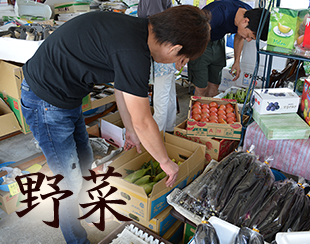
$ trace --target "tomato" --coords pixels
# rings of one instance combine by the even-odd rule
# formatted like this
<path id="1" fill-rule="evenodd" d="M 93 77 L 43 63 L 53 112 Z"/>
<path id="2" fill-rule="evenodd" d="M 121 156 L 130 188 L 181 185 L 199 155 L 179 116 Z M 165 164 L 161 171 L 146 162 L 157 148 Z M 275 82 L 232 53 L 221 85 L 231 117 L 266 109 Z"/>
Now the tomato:
<path id="1" fill-rule="evenodd" d="M 201 107 L 204 108 L 208 108 L 208 110 L 210 106 L 208 105 L 210 104 L 201 104 Z"/>
<path id="2" fill-rule="evenodd" d="M 208 108 L 207 108 L 202 107 L 202 113 L 208 113 L 209 115 L 210 111 Z"/>
<path id="3" fill-rule="evenodd" d="M 229 113 L 234 112 L 234 108 L 230 107 L 227 107 L 226 109 L 226 113 Z"/>
<path id="4" fill-rule="evenodd" d="M 214 120 L 218 121 L 218 117 L 216 116 L 210 116 L 209 120 L 212 121 L 210 120 Z"/>
<path id="5" fill-rule="evenodd" d="M 210 116 L 210 114 L 208 113 L 202 113 L 201 116 L 203 118 L 209 118 Z"/>
<path id="6" fill-rule="evenodd" d="M 213 101 L 213 103 L 212 101 L 209 105 L 210 107 L 214 107 L 218 108 L 218 104 L 217 103 Z"/>
<path id="7" fill-rule="evenodd" d="M 196 100 L 193 104 L 193 105 L 197 104 L 197 105 L 201 106 L 201 102 L 197 101 Z"/>
<path id="8" fill-rule="evenodd" d="M 222 124 L 227 124 L 227 123 L 223 118 L 219 118 L 218 122 Z"/>
<path id="9" fill-rule="evenodd" d="M 197 108 L 201 109 L 201 106 L 200 105 L 196 103 L 196 105 L 195 103 L 192 107 L 192 109 Z"/>
<path id="10" fill-rule="evenodd" d="M 218 115 L 226 115 L 226 111 L 224 110 L 218 110 Z"/>
<path id="11" fill-rule="evenodd" d="M 218 123 L 218 121 L 216 120 L 209 120 L 209 123 Z"/>
<path id="12" fill-rule="evenodd" d="M 234 117 L 231 117 L 227 118 L 227 120 L 228 124 L 230 122 L 234 122 L 232 123 L 236 122 L 236 119 Z"/>
<path id="13" fill-rule="evenodd" d="M 218 119 L 222 119 L 221 118 L 226 120 L 227 118 L 228 117 L 224 114 L 219 114 L 218 117 Z"/>
<path id="14" fill-rule="evenodd" d="M 230 107 L 233 108 L 235 107 L 231 104 L 229 102 L 227 105 L 226 103 L 226 108 Z"/>
<path id="15" fill-rule="evenodd" d="M 201 119 L 201 115 L 199 114 L 193 114 L 192 118 L 196 121 L 200 121 Z"/>
<path id="16" fill-rule="evenodd" d="M 217 114 L 218 109 L 215 107 L 211 107 L 210 110 L 210 112 L 216 112 Z"/>
<path id="17" fill-rule="evenodd" d="M 228 113 L 226 114 L 227 118 L 231 118 L 229 117 L 235 118 L 237 116 L 233 113 Z"/>
<path id="18" fill-rule="evenodd" d="M 217 112 L 212 112 L 211 111 L 210 116 L 214 116 L 218 117 L 218 116 Z"/>
<path id="19" fill-rule="evenodd" d="M 206 117 L 202 117 L 200 121 L 203 122 L 209 122 L 209 119 Z"/>
<path id="20" fill-rule="evenodd" d="M 192 114 L 201 114 L 202 112 L 200 108 L 195 108 L 192 110 Z"/>
<path id="21" fill-rule="evenodd" d="M 219 106 L 219 110 L 226 110 L 226 106 L 223 104 Z"/>

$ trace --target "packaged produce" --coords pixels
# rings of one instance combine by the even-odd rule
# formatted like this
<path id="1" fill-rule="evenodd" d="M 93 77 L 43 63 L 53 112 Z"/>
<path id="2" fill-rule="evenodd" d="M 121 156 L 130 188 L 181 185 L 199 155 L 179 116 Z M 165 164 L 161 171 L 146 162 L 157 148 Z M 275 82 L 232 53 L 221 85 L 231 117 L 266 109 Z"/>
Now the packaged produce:
<path id="1" fill-rule="evenodd" d="M 229 222 L 234 223 L 238 226 L 242 225 L 243 220 L 251 217 L 255 212 L 262 202 L 265 196 L 268 194 L 274 183 L 274 176 L 269 166 L 264 163 L 258 161 L 254 161 L 249 167 L 246 176 L 245 174 L 240 183 L 235 188 L 232 196 L 225 206 L 221 213 L 221 218 Z"/>
<path id="2" fill-rule="evenodd" d="M 252 229 L 246 227 L 242 227 L 241 229 L 240 227 L 238 234 L 237 234 L 235 239 L 234 244 L 262 244 L 264 243 L 264 239 L 262 235 L 261 235 L 256 231 Z"/>
<path id="3" fill-rule="evenodd" d="M 220 244 L 219 239 L 217 235 L 216 231 L 212 224 L 207 221 L 202 221 L 202 223 L 197 226 L 196 231 L 194 237 L 195 243 L 200 244 Z"/>

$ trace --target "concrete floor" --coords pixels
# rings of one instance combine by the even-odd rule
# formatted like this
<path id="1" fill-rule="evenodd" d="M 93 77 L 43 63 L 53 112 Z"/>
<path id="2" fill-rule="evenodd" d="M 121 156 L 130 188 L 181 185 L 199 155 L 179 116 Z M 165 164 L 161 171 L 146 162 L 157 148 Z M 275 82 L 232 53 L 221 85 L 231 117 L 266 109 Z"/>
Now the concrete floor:
<path id="1" fill-rule="evenodd" d="M 52 203 L 47 203 L 47 205 L 40 207 L 40 205 L 21 218 L 19 218 L 15 212 L 9 215 L 0 209 L 0 244 L 57 244 L 66 243 L 61 232 L 60 228 L 56 229 L 48 226 L 41 221 L 53 221 L 53 212 L 47 210 L 52 208 Z M 6 140 L 0 141 L 0 163 L 11 161 L 19 162 L 36 154 L 41 154 L 40 149 L 37 148 L 31 133 L 27 134 L 20 134 Z M 187 118 L 187 114 L 190 97 L 189 92 L 194 90 L 192 86 L 190 90 L 185 82 L 182 87 L 179 80 L 177 83 L 177 92 L 180 111 L 177 115 L 177 124 L 181 123 Z M 96 244 L 99 242 L 116 228 L 120 224 L 116 222 L 110 222 L 106 224 L 106 228 L 104 232 L 99 231 L 96 227 L 91 227 L 87 226 L 83 219 L 82 223 L 88 234 L 88 238 L 92 244 Z"/>

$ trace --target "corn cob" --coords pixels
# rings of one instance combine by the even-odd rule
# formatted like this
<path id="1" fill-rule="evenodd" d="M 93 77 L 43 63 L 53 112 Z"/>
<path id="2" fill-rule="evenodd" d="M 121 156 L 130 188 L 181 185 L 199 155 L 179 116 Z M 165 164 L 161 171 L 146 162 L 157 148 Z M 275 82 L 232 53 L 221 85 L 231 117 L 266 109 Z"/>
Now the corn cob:
<path id="1" fill-rule="evenodd" d="M 145 191 L 147 195 L 151 193 L 152 190 L 154 185 L 157 183 L 155 182 L 149 182 L 151 183 L 141 185 L 139 186 L 143 187 L 143 188 Z"/>
<path id="2" fill-rule="evenodd" d="M 166 174 L 163 170 L 162 172 L 155 176 L 156 177 L 152 180 L 155 182 L 157 182 L 166 177 Z"/>
<path id="3" fill-rule="evenodd" d="M 145 169 L 141 169 L 134 172 L 126 176 L 124 179 L 125 180 L 131 183 L 132 183 L 144 176 L 149 169 L 149 168 Z"/>
<path id="4" fill-rule="evenodd" d="M 144 176 L 134 182 L 134 184 L 138 185 L 142 185 L 145 184 L 150 183 L 150 177 L 152 176 L 148 175 L 144 175 Z"/>

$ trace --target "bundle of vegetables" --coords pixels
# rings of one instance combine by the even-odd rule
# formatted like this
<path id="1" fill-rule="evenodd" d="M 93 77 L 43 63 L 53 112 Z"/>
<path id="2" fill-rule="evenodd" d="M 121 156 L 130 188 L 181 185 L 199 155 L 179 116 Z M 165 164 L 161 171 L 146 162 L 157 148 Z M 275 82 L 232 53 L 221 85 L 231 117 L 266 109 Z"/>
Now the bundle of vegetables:
<path id="1" fill-rule="evenodd" d="M 201 178 L 197 181 L 188 190 L 180 191 L 172 197 L 171 201 L 181 206 L 185 210 L 190 212 L 199 217 L 208 219 L 212 216 L 216 216 L 228 222 L 240 227 L 247 227 L 251 230 L 255 227 L 259 232 L 267 242 L 272 242 L 277 232 L 298 231 L 310 230 L 310 194 L 307 195 L 302 187 L 291 179 L 287 179 L 283 181 L 275 181 L 274 176 L 268 164 L 258 161 L 254 154 L 245 152 L 233 152 L 224 159 Z"/>
<path id="2" fill-rule="evenodd" d="M 246 98 L 247 92 L 248 92 L 248 88 L 244 89 L 246 88 L 238 88 L 240 89 L 232 90 L 226 94 L 223 98 L 224 99 L 233 99 L 237 101 L 237 103 L 241 103 L 243 104 Z M 249 102 L 250 98 L 249 96 L 247 99 L 247 103 Z"/>
<path id="3" fill-rule="evenodd" d="M 133 183 L 140 186 L 145 190 L 146 194 L 150 194 L 155 184 L 166 177 L 166 173 L 161 169 L 159 162 L 153 159 L 152 159 L 147 162 L 146 162 L 137 170 L 126 170 L 128 174 L 124 179 L 125 180 L 131 183 Z M 183 162 L 179 161 L 178 164 L 179 165 Z M 172 161 L 177 162 L 173 158 Z"/>

